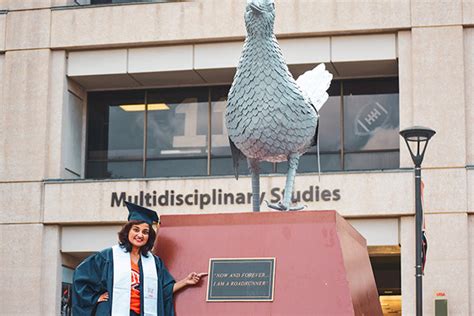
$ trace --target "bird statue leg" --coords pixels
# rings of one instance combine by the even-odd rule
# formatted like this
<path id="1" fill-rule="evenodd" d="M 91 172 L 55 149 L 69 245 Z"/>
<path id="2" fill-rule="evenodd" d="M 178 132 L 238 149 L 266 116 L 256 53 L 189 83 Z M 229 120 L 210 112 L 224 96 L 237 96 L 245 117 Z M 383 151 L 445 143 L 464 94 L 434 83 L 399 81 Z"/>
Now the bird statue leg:
<path id="1" fill-rule="evenodd" d="M 259 172 L 260 174 L 259 164 L 258 160 L 248 158 L 247 160 L 250 173 L 251 173 L 252 179 L 252 198 L 253 212 L 259 212 L 260 210 L 260 193 Z"/>
<path id="2" fill-rule="evenodd" d="M 295 153 L 289 155 L 288 161 L 289 165 L 286 182 L 283 200 L 276 204 L 268 204 L 269 207 L 277 210 L 284 211 L 288 210 L 293 211 L 301 210 L 305 207 L 303 206 L 290 207 L 293 190 L 294 183 L 296 172 L 298 166 L 300 155 Z"/>

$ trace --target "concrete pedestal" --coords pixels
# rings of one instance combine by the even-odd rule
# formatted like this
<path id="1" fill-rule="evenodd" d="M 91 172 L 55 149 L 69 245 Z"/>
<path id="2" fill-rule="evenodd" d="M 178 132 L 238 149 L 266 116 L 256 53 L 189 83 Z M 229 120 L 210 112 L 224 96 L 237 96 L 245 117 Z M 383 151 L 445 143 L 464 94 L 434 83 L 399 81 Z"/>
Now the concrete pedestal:
<path id="1" fill-rule="evenodd" d="M 251 258 L 276 257 L 275 272 L 274 300 L 270 302 L 206 302 L 207 276 L 200 285 L 177 294 L 175 300 L 177 315 L 361 315 L 382 315 L 374 278 L 370 264 L 365 240 L 356 230 L 334 211 L 302 211 L 300 212 L 274 212 L 202 215 L 176 215 L 162 216 L 162 223 L 155 246 L 157 252 L 176 279 L 184 278 L 191 271 L 208 272 L 210 258 Z"/>

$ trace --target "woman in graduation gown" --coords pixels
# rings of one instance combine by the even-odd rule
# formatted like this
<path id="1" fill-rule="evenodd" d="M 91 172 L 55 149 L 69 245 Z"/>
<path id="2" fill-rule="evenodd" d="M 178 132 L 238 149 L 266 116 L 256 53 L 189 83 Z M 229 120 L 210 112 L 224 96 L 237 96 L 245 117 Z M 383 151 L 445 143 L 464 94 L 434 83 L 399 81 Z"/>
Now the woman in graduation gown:
<path id="1" fill-rule="evenodd" d="M 84 260 L 76 269 L 73 280 L 72 297 L 73 316 L 109 315 L 118 316 L 140 315 L 151 316 L 174 316 L 173 293 L 187 286 L 197 284 L 204 274 L 191 273 L 184 279 L 176 282 L 166 268 L 162 260 L 150 252 L 154 243 L 156 234 L 152 226 L 153 222 L 160 223 L 156 212 L 131 203 L 125 202 L 129 211 L 128 221 L 119 233 L 119 244 L 111 248 L 106 249 Z"/>

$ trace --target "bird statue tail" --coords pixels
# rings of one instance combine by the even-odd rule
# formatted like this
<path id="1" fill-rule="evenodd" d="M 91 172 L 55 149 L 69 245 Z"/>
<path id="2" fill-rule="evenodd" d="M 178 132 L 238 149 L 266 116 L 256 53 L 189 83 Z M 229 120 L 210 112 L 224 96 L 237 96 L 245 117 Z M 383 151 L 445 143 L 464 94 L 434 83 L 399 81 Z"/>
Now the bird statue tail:
<path id="1" fill-rule="evenodd" d="M 305 98 L 309 100 L 318 113 L 324 104 L 325 104 L 329 97 L 327 91 L 329 87 L 333 77 L 333 75 L 327 71 L 324 64 L 321 64 L 313 69 L 306 72 L 297 79 L 296 81 L 302 92 Z M 316 135 L 316 140 L 312 143 L 316 143 L 317 149 L 318 173 L 318 177 L 320 182 L 320 175 L 321 165 L 320 158 L 319 137 L 319 133 L 317 130 Z"/>
<path id="2" fill-rule="evenodd" d="M 304 94 L 305 98 L 309 99 L 311 103 L 318 112 L 328 99 L 329 97 L 327 91 L 330 85 L 333 75 L 327 71 L 324 64 L 321 64 L 313 69 L 306 72 L 299 77 L 296 81 L 298 85 Z"/>

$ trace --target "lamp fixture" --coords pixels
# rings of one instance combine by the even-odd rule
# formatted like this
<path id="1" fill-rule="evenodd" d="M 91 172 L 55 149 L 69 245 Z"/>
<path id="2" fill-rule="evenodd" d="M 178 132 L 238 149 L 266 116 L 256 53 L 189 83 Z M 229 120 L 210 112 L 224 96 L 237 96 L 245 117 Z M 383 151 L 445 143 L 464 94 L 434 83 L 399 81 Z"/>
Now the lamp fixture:
<path id="1" fill-rule="evenodd" d="M 432 136 L 437 132 L 429 128 L 420 126 L 414 126 L 400 131 L 400 135 L 404 138 L 415 166 L 419 167 L 422 163 L 427 145 Z"/>

